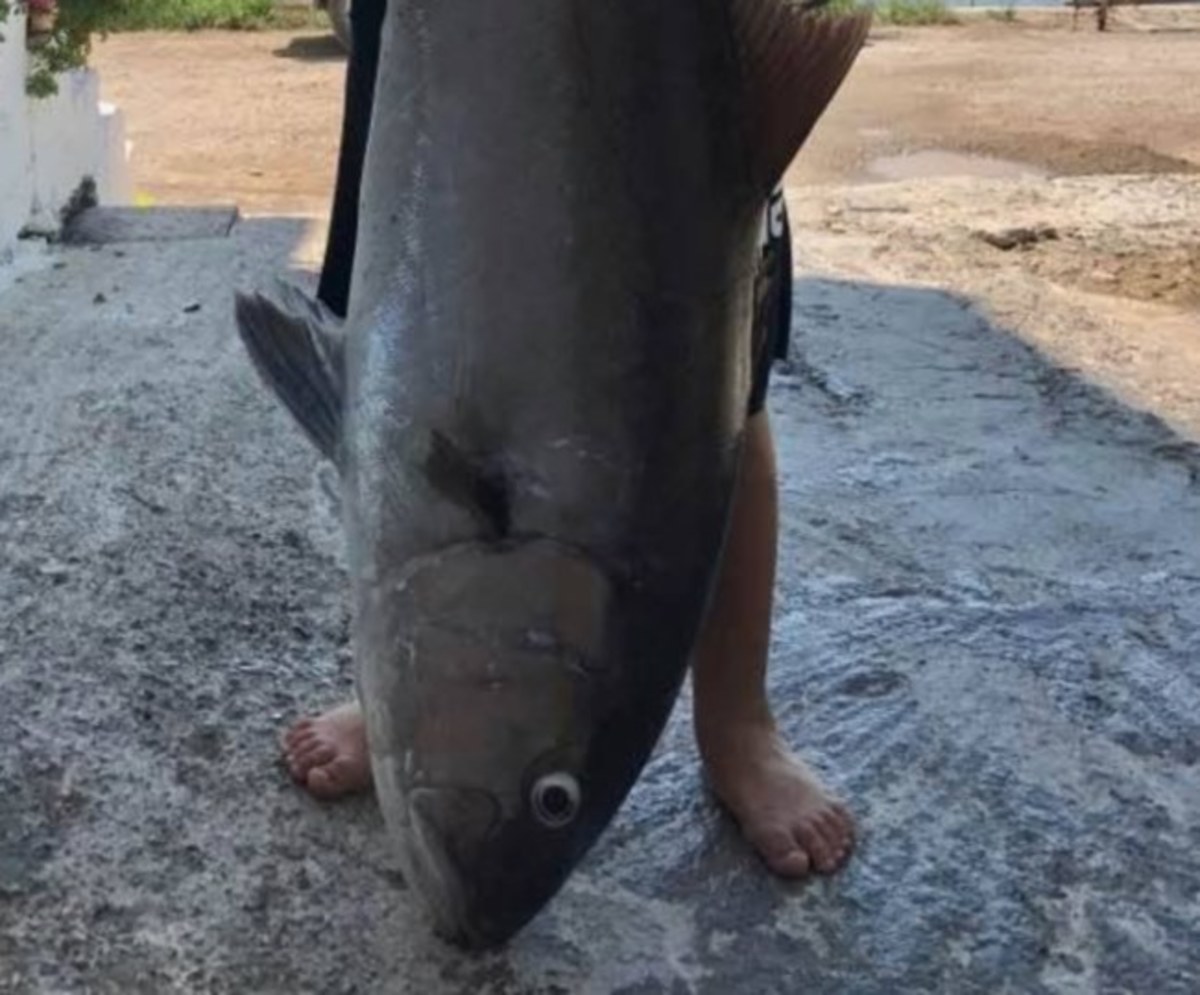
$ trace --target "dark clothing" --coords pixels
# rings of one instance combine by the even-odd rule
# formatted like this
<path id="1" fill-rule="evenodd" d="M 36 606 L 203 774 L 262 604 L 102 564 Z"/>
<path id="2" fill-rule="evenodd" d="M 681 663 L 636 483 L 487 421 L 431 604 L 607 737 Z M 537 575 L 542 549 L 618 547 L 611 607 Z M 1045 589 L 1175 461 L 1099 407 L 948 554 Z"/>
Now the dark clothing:
<path id="1" fill-rule="evenodd" d="M 353 52 L 350 58 L 346 84 L 342 136 L 330 229 L 318 291 L 319 298 L 337 315 L 345 317 L 347 313 L 357 234 L 362 175 L 368 141 L 386 0 L 357 0 L 349 7 L 353 36 Z"/>
<path id="2" fill-rule="evenodd" d="M 757 415 L 764 409 L 772 367 L 776 361 L 788 358 L 792 318 L 793 267 L 790 228 L 781 187 L 773 193 L 769 201 L 765 221 L 765 234 L 759 273 L 755 293 L 755 319 L 752 347 L 755 351 L 754 373 L 749 401 L 749 415 Z"/>
<path id="3" fill-rule="evenodd" d="M 336 314 L 344 318 L 347 314 L 357 235 L 362 174 L 367 149 L 386 0 L 356 0 L 351 6 L 353 48 L 347 75 L 343 129 L 329 236 L 317 295 Z M 778 190 L 769 198 L 760 270 L 755 289 L 754 372 L 748 411 L 753 416 L 763 410 L 772 366 L 776 360 L 786 358 L 791 328 L 792 258 L 789 227 L 782 192 Z"/>

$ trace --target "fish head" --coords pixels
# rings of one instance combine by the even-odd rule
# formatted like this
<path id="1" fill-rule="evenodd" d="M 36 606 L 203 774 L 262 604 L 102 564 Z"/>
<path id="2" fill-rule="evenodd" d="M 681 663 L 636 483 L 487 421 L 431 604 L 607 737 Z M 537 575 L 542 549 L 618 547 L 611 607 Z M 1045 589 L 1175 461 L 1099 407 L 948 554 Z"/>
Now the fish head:
<path id="1" fill-rule="evenodd" d="M 466 543 L 410 563 L 378 607 L 380 639 L 360 638 L 359 685 L 367 722 L 377 794 L 400 853 L 407 880 L 433 911 L 440 934 L 476 948 L 503 943 L 551 898 L 620 804 L 605 778 L 592 770 L 609 695 L 606 662 L 611 656 L 612 585 L 606 573 L 582 552 L 541 539 L 514 543 Z"/>

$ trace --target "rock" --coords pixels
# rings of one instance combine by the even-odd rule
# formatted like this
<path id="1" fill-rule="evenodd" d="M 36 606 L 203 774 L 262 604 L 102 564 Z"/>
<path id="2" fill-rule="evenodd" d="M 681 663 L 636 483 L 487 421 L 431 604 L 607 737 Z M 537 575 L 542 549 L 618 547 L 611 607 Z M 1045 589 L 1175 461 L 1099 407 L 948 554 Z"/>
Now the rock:
<path id="1" fill-rule="evenodd" d="M 1015 248 L 1035 245 L 1040 242 L 1058 240 L 1060 236 L 1058 230 L 1051 226 L 1040 226 L 1032 228 L 1024 227 L 1009 228 L 994 232 L 986 231 L 978 231 L 974 233 L 975 237 L 994 247 L 1003 251 L 1010 251 Z"/>

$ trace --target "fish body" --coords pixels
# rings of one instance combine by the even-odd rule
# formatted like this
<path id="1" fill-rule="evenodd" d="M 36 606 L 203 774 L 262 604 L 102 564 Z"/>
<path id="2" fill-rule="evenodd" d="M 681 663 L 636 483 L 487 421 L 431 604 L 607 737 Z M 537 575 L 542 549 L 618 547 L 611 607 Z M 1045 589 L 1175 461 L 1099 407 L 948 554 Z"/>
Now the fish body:
<path id="1" fill-rule="evenodd" d="M 802 13 L 778 0 L 515 0 L 482 4 L 448 0 L 393 0 L 388 4 L 365 169 L 349 312 L 343 324 L 294 289 L 238 298 L 239 327 L 257 366 L 339 472 L 354 599 L 354 654 L 376 790 L 411 886 L 426 899 L 443 934 L 475 947 L 506 941 L 552 897 L 616 812 L 649 756 L 677 695 L 709 596 L 732 500 L 751 377 L 753 292 L 764 200 L 851 66 L 867 30 L 867 17 Z"/>

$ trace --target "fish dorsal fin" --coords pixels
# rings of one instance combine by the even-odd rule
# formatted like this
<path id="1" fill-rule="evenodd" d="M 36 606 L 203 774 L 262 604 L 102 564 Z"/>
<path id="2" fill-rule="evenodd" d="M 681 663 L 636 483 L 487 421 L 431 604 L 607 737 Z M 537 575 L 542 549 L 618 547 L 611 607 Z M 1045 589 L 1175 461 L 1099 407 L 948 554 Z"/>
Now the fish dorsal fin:
<path id="1" fill-rule="evenodd" d="M 781 0 L 731 0 L 733 21 L 746 85 L 743 116 L 753 158 L 754 178 L 764 196 L 774 188 L 845 79 L 867 37 L 871 22 L 871 10 L 834 13 L 813 9 L 813 5 Z"/>
<path id="2" fill-rule="evenodd" d="M 279 280 L 275 296 L 259 292 L 236 295 L 236 315 L 240 334 L 259 373 L 282 401 L 311 440 L 326 457 L 336 462 L 341 432 L 343 384 L 341 321 L 325 306 L 294 286 Z"/>

